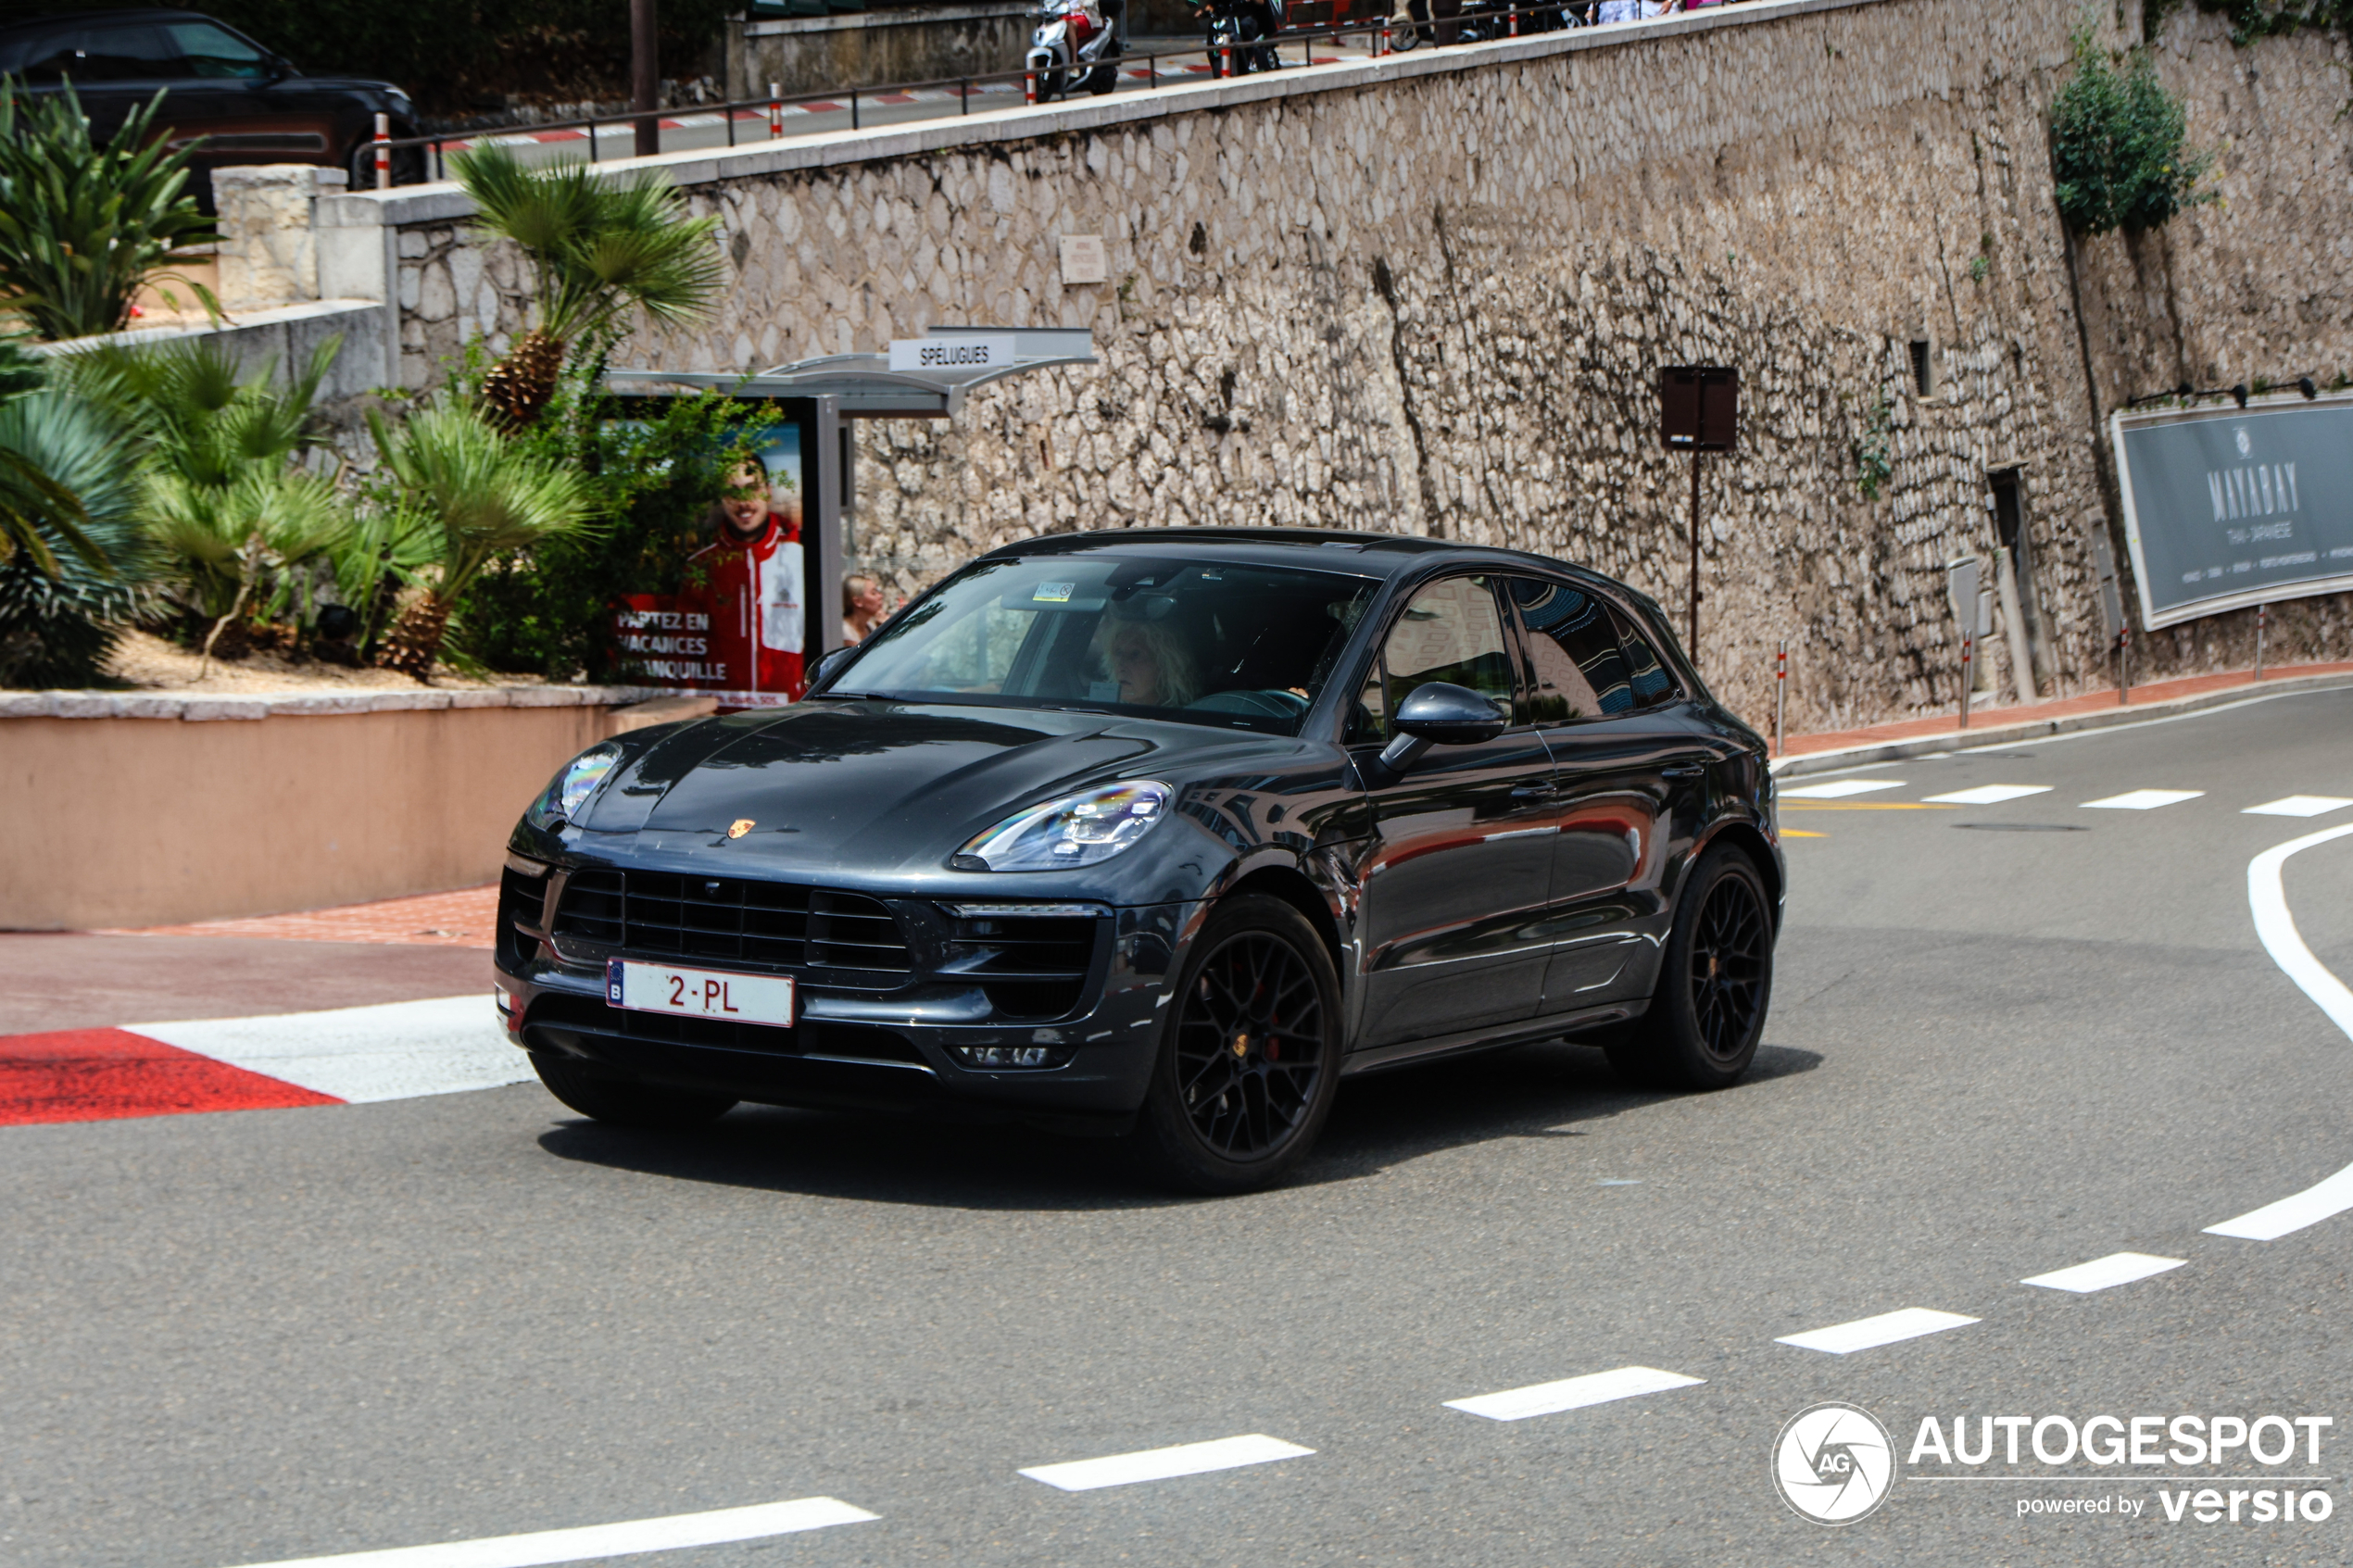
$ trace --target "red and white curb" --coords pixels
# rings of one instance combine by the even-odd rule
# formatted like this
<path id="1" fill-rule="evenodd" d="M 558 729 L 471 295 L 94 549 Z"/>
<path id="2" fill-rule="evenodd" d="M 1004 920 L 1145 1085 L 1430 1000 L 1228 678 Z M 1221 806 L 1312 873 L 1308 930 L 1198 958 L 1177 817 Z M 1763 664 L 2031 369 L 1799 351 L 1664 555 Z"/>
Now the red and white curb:
<path id="1" fill-rule="evenodd" d="M 489 997 L 473 995 L 264 1017 L 182 1021 L 0 1036 L 0 1124 L 77 1122 L 220 1110 L 376 1102 L 503 1086 L 533 1077 L 527 1056 L 508 1040 Z"/>

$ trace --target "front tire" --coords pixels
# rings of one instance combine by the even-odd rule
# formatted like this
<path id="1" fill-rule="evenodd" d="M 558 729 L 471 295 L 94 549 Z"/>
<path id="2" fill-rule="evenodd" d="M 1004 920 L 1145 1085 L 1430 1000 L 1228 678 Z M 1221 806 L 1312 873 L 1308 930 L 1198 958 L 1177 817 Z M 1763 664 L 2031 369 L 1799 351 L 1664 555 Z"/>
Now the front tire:
<path id="1" fill-rule="evenodd" d="M 1761 874 L 1747 854 L 1722 843 L 1706 850 L 1684 885 L 1649 1010 L 1633 1026 L 1614 1033 L 1604 1044 L 1610 1064 L 1622 1077 L 1648 1085 L 1706 1091 L 1729 1087 L 1743 1075 L 1753 1060 L 1769 1005 L 1774 936 L 1769 901 Z"/>
<path id="2" fill-rule="evenodd" d="M 718 1118 L 737 1103 L 733 1097 L 655 1085 L 559 1057 L 534 1052 L 531 1060 L 544 1086 L 567 1107 L 596 1121 L 620 1126 L 654 1129 L 682 1129 L 704 1124 Z"/>
<path id="3" fill-rule="evenodd" d="M 1227 1194 L 1261 1188 L 1278 1181 L 1302 1160 L 1319 1133 L 1336 1094 L 1342 1036 L 1338 977 L 1324 942 L 1296 909 L 1276 897 L 1247 894 L 1218 906 L 1193 944 L 1169 1016 L 1133 1144 L 1148 1173 L 1167 1185 L 1201 1194 Z"/>

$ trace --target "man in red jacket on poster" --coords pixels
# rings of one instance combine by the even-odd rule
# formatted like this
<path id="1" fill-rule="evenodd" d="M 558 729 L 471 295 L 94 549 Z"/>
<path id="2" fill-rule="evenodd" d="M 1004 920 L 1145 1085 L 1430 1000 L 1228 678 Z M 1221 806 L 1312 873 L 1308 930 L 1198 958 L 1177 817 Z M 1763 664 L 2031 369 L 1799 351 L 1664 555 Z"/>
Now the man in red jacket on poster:
<path id="1" fill-rule="evenodd" d="M 771 478 L 764 464 L 750 459 L 732 472 L 721 504 L 723 514 L 719 539 L 691 558 L 706 583 L 711 609 L 711 649 L 736 688 L 797 699 L 805 688 L 803 648 L 805 621 L 803 554 L 799 546 L 799 519 L 772 509 Z"/>

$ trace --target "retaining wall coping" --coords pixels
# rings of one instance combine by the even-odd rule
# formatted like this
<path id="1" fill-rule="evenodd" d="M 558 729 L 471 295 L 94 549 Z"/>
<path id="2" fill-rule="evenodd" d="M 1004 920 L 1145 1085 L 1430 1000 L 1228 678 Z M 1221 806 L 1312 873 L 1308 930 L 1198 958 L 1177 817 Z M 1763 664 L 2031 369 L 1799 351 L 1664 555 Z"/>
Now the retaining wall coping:
<path id="1" fill-rule="evenodd" d="M 856 131 L 832 131 L 742 145 L 600 161 L 596 167 L 623 176 L 648 169 L 663 170 L 680 186 L 689 187 L 804 169 L 925 155 L 955 148 L 1031 140 L 1313 94 L 1351 91 L 1406 80 L 1590 50 L 1618 48 L 1727 27 L 1745 26 L 1882 3 L 1887 0 L 1743 0 L 1649 19 L 1441 48 L 1432 45 L 1369 60 L 1293 68 L 1220 80 L 1188 81 L 1148 91 L 1074 103 L 1017 107 Z M 472 217 L 474 204 L 454 182 L 318 197 L 314 222 L 322 227 L 362 229 L 453 222 Z"/>
<path id="2" fill-rule="evenodd" d="M 384 310 L 383 301 L 340 298 L 310 301 L 278 307 L 224 312 L 220 321 L 182 322 L 132 329 L 116 332 L 26 345 L 30 352 L 42 358 L 74 354 L 107 346 L 136 347 L 181 339 L 364 315 Z"/>
<path id="3" fill-rule="evenodd" d="M 78 691 L 0 692 L 0 719 L 149 719 L 191 721 L 261 720 L 275 717 L 310 717 L 384 712 L 496 708 L 627 707 L 645 702 L 673 699 L 682 694 L 664 688 L 568 686 L 517 686 L 483 689 L 225 695 L 182 695 Z"/>

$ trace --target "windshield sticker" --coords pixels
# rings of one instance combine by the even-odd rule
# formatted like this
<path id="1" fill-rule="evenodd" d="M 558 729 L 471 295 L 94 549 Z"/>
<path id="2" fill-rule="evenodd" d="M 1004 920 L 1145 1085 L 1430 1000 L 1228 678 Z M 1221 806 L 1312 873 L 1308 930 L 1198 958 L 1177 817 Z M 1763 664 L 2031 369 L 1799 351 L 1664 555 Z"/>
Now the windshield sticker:
<path id="1" fill-rule="evenodd" d="M 1033 602 L 1064 603 L 1069 601 L 1074 596 L 1076 584 L 1072 583 L 1046 583 L 1038 585 L 1033 593 Z"/>

